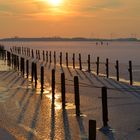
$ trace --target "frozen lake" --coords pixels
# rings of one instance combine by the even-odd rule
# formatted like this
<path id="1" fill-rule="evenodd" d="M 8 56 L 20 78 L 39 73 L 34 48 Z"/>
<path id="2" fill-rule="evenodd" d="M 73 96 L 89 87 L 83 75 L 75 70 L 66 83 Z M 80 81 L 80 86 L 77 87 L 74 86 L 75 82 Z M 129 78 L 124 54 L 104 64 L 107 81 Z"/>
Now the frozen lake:
<path id="1" fill-rule="evenodd" d="M 63 63 L 65 63 L 65 53 L 68 52 L 69 54 L 69 61 L 72 62 L 72 55 L 74 52 L 76 56 L 76 63 L 78 63 L 78 54 L 81 53 L 82 57 L 82 62 L 85 62 L 84 67 L 86 68 L 87 58 L 88 60 L 88 54 L 92 55 L 91 56 L 91 62 L 94 63 L 96 62 L 98 55 L 100 58 L 100 62 L 104 62 L 105 62 L 107 57 L 109 59 L 110 67 L 110 76 L 116 77 L 114 76 L 116 75 L 115 66 L 116 60 L 119 60 L 120 64 L 120 74 L 123 80 L 129 80 L 128 65 L 129 60 L 133 61 L 132 62 L 133 68 L 133 77 L 134 81 L 136 81 L 140 82 L 140 42 L 121 42 L 117 41 L 107 42 L 103 42 L 103 46 L 99 41 L 97 45 L 96 43 L 98 42 L 87 42 L 89 41 L 84 42 L 80 41 L 76 42 L 72 41 L 47 41 L 45 42 L 0 42 L 0 44 L 3 44 L 8 49 L 13 46 L 26 47 L 28 47 L 34 49 L 38 49 L 48 51 L 52 51 L 52 55 L 55 50 L 57 54 L 57 60 L 59 63 L 59 53 L 63 51 Z M 100 73 L 105 74 L 105 64 L 103 63 L 100 67 Z M 96 72 L 95 68 L 95 64 L 94 64 L 90 67 Z"/>
<path id="2" fill-rule="evenodd" d="M 93 60 L 98 56 L 100 57 L 102 61 L 106 59 L 107 58 L 109 58 L 111 62 L 118 60 L 122 63 L 126 63 L 130 60 L 134 61 L 133 62 L 133 63 L 138 64 L 140 63 L 140 42 L 108 42 L 108 46 L 106 41 L 102 46 L 99 41 L 98 45 L 96 45 L 96 42 L 80 42 L 82 41 L 76 42 L 72 41 L 68 42 L 59 42 L 61 41 L 55 42 L 51 41 L 49 42 L 45 41 L 47 42 L 1 42 L 2 45 L 3 43 L 6 47 L 19 46 L 28 47 L 36 49 L 41 49 L 50 51 L 63 52 L 69 52 L 70 54 L 75 53 L 81 53 L 83 57 L 87 57 L 88 53 L 89 55 L 90 53 Z"/>

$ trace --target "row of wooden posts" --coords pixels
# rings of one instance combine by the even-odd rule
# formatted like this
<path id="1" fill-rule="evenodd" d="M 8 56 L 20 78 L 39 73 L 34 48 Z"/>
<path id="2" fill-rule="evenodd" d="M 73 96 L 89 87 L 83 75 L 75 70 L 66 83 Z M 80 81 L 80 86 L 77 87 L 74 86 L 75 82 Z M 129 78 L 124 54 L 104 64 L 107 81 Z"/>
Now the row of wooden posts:
<path id="1" fill-rule="evenodd" d="M 12 51 L 18 54 L 24 54 L 24 55 L 29 57 L 30 55 L 33 59 L 34 57 L 34 52 L 32 48 L 32 50 L 29 48 L 17 47 L 15 47 L 11 50 L 14 50 Z M 50 51 L 43 51 L 45 50 L 42 51 L 43 61 L 44 61 L 51 63 L 52 63 L 52 52 Z M 129 69 L 128 67 L 130 85 L 133 85 L 133 78 L 132 65 L 132 61 L 129 61 Z M 116 72 L 116 80 L 119 81 L 120 79 L 120 73 L 119 62 L 117 59 L 116 62 L 115 66 Z M 106 77 L 109 78 L 109 59 L 107 58 L 105 63 L 106 71 Z M 96 64 L 96 74 L 99 75 L 100 62 L 100 58 L 98 57 L 97 56 L 97 60 L 95 64 Z M 88 55 L 87 65 L 88 69 L 88 73 L 89 72 L 93 71 L 91 69 L 91 63 L 92 65 L 90 55 Z M 83 69 L 82 64 L 82 60 L 80 52 L 79 55 L 79 69 L 81 70 Z M 40 50 L 36 50 L 36 59 L 41 59 L 41 54 Z M 69 61 L 68 57 L 70 55 L 66 52 L 65 56 L 66 60 L 66 66 L 69 67 Z M 72 61 L 72 65 L 75 70 L 75 53 L 73 53 Z M 62 58 L 63 54 L 64 53 L 60 52 L 60 65 L 64 64 L 63 63 L 62 60 L 63 60 Z M 54 64 L 56 64 L 56 53 L 54 50 Z"/>
<path id="2" fill-rule="evenodd" d="M 26 60 L 26 70 L 25 69 L 25 60 L 22 56 L 21 59 L 20 57 L 14 54 L 12 54 L 9 52 L 7 52 L 7 63 L 11 65 L 16 69 L 21 71 L 21 73 L 24 77 L 26 71 L 26 76 L 28 79 L 29 75 L 29 60 Z M 108 125 L 108 115 L 107 98 L 107 89 L 106 87 L 102 87 L 102 109 L 103 127 L 107 127 Z M 74 89 L 76 112 L 76 116 L 80 116 L 80 102 L 79 87 L 79 83 L 78 76 L 75 76 L 74 79 Z M 66 91 L 65 82 L 65 74 L 63 73 L 61 73 L 61 89 L 62 107 L 65 108 L 66 99 L 65 98 Z M 96 121 L 94 120 L 89 120 L 89 140 L 96 140 Z M 31 65 L 31 79 L 32 83 L 34 80 L 35 84 L 35 88 L 37 85 L 37 64 L 34 62 L 32 62 Z M 44 83 L 44 66 L 41 66 L 40 70 L 40 74 L 41 92 L 41 98 L 43 97 Z M 55 76 L 55 69 L 52 69 L 51 84 L 52 92 L 52 96 L 54 99 L 55 95 L 55 83 L 56 85 Z M 20 59 L 20 61 L 19 62 L 19 57 Z M 12 57 L 12 61 L 11 59 Z"/>
<path id="3" fill-rule="evenodd" d="M 6 52 L 3 45 L 0 45 L 0 59 L 5 60 L 6 54 Z"/>

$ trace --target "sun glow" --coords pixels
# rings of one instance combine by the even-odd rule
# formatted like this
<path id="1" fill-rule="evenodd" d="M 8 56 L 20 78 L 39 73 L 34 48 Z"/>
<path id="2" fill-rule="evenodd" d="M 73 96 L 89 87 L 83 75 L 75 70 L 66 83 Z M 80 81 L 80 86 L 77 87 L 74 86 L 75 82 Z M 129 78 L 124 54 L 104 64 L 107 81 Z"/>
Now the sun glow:
<path id="1" fill-rule="evenodd" d="M 61 4 L 63 0 L 48 0 L 48 3 L 53 6 L 57 6 L 61 5 Z"/>

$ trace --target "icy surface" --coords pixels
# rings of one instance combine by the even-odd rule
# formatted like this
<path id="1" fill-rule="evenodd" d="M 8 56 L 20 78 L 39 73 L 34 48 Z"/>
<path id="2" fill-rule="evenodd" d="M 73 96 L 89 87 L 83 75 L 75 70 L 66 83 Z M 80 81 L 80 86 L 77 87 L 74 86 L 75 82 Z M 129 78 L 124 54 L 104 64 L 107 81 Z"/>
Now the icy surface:
<path id="1" fill-rule="evenodd" d="M 10 134 L 18 140 L 88 140 L 88 121 L 92 119 L 97 121 L 97 126 L 96 130 L 97 134 L 97 140 L 140 140 L 140 110 L 139 112 L 140 104 L 140 87 L 136 86 L 132 86 L 116 81 L 112 79 L 108 79 L 104 77 L 99 77 L 91 73 L 86 72 L 75 69 L 57 66 L 50 64 L 43 63 L 45 68 L 45 87 L 43 95 L 43 99 L 41 99 L 40 94 L 41 93 L 40 86 L 40 65 L 42 65 L 42 62 L 38 62 L 38 84 L 36 90 L 33 83 L 31 83 L 31 79 L 24 78 L 17 72 L 8 68 L 1 71 L 0 72 L 0 127 L 5 129 Z M 101 91 L 101 87 L 104 86 L 108 87 L 108 95 L 109 127 L 109 131 L 102 131 L 98 130 L 103 127 L 102 118 Z M 77 118 L 75 114 L 74 95 L 73 79 L 76 74 L 79 78 L 80 86 L 80 105 L 81 115 Z M 60 73 L 60 72 L 64 71 L 66 78 L 66 105 L 65 109 L 62 108 L 61 101 Z M 56 71 L 56 84 L 55 99 L 52 99 L 51 86 L 51 71 L 54 67 Z"/>

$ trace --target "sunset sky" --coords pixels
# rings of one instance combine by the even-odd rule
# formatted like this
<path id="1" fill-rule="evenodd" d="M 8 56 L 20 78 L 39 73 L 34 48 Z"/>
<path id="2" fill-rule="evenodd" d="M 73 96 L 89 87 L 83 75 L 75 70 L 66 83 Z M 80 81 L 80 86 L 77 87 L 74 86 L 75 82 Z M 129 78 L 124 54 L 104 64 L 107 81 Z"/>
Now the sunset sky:
<path id="1" fill-rule="evenodd" d="M 83 37 L 92 37 L 99 38 L 103 37 L 107 38 L 126 37 L 136 37 L 140 38 L 140 0 L 0 0 L 0 38 L 17 36 L 22 37 L 48 37 L 52 36 L 71 37 L 76 37 L 74 36 Z"/>

